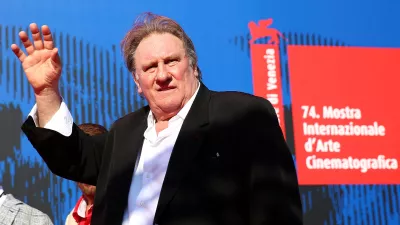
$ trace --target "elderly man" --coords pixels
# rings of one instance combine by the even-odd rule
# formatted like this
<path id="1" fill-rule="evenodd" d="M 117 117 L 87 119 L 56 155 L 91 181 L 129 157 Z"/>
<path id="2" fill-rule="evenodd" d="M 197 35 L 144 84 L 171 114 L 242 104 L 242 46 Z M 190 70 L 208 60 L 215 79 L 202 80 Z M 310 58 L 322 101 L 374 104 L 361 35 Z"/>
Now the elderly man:
<path id="1" fill-rule="evenodd" d="M 62 71 L 58 50 L 54 45 L 49 27 L 42 25 L 41 32 L 36 24 L 30 24 L 33 42 L 29 40 L 27 32 L 21 31 L 19 36 L 25 48 L 26 54 L 15 44 L 10 47 L 21 62 L 27 77 L 35 93 L 36 103 L 22 129 L 53 173 L 65 178 L 97 186 L 92 225 L 106 225 L 121 224 L 144 225 L 156 224 L 165 225 L 302 225 L 301 204 L 294 162 L 284 139 L 273 107 L 267 100 L 239 92 L 217 92 L 209 90 L 202 82 L 195 49 L 191 40 L 178 23 L 168 18 L 148 13 L 138 20 L 122 41 L 122 48 L 127 68 L 131 71 L 139 93 L 145 97 L 149 105 L 118 119 L 107 134 L 90 137 L 86 135 L 75 125 L 59 91 L 59 79 Z"/>

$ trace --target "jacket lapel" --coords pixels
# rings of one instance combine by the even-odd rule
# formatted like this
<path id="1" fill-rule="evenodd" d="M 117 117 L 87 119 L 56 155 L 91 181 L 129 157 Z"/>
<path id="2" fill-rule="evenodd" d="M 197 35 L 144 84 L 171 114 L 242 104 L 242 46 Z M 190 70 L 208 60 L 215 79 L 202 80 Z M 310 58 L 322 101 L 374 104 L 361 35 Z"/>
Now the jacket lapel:
<path id="1" fill-rule="evenodd" d="M 155 216 L 155 223 L 157 223 L 162 213 L 172 199 L 179 187 L 183 178 L 185 177 L 190 169 L 191 163 L 197 154 L 202 145 L 209 122 L 209 109 L 210 91 L 202 84 L 188 114 L 185 119 L 175 144 L 172 152 L 167 171 L 163 184 Z"/>
<path id="2" fill-rule="evenodd" d="M 133 118 L 132 116 L 131 121 L 126 121 L 128 128 L 117 130 L 114 138 L 116 141 L 118 151 L 113 154 L 112 159 L 111 171 L 108 180 L 108 184 L 106 192 L 107 196 L 106 200 L 107 204 L 108 212 L 112 212 L 106 217 L 112 221 L 115 221 L 118 217 L 118 221 L 122 221 L 125 210 L 128 202 L 129 192 L 138 155 L 141 151 L 144 139 L 143 135 L 147 125 L 147 115 L 149 111 L 148 106 L 138 115 L 141 119 Z"/>

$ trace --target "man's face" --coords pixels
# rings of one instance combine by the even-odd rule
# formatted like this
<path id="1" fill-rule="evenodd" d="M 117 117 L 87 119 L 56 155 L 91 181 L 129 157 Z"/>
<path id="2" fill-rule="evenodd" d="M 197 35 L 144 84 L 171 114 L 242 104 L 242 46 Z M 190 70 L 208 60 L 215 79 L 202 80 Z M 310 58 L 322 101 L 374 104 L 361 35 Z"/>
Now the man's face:
<path id="1" fill-rule="evenodd" d="M 90 197 L 94 197 L 96 192 L 96 187 L 91 185 L 81 183 L 77 183 L 78 186 L 85 196 Z"/>
<path id="2" fill-rule="evenodd" d="M 198 84 L 198 73 L 187 56 L 182 41 L 178 38 L 171 34 L 167 33 L 158 34 L 154 33 L 141 41 L 137 48 L 135 55 L 136 71 L 135 81 L 137 85 L 139 93 L 143 94 L 152 110 L 168 114 L 176 114 L 192 96 L 196 89 Z"/>

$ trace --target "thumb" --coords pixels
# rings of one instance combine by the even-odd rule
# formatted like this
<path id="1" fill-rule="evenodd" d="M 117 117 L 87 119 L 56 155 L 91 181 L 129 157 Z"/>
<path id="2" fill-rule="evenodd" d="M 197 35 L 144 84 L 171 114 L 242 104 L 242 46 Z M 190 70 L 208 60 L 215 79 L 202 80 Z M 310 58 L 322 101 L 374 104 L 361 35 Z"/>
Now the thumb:
<path id="1" fill-rule="evenodd" d="M 51 53 L 51 61 L 52 65 L 56 68 L 57 67 L 61 67 L 61 62 L 58 52 L 58 48 L 54 48 Z"/>

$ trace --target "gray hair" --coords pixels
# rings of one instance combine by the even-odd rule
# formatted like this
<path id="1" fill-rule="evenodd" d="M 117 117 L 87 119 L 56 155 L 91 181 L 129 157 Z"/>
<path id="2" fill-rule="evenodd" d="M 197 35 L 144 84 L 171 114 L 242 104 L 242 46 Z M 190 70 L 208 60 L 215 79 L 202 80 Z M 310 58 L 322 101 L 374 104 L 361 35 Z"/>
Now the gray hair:
<path id="1" fill-rule="evenodd" d="M 201 80 L 201 72 L 198 66 L 198 60 L 194 45 L 192 41 L 179 24 L 175 21 L 167 17 L 158 15 L 149 12 L 139 15 L 132 27 L 127 33 L 121 43 L 121 47 L 123 54 L 125 63 L 129 71 L 134 74 L 136 73 L 135 66 L 135 60 L 134 56 L 137 48 L 141 41 L 145 38 L 154 33 L 169 33 L 177 37 L 182 41 L 191 66 L 196 68 L 198 72 L 198 79 Z"/>

